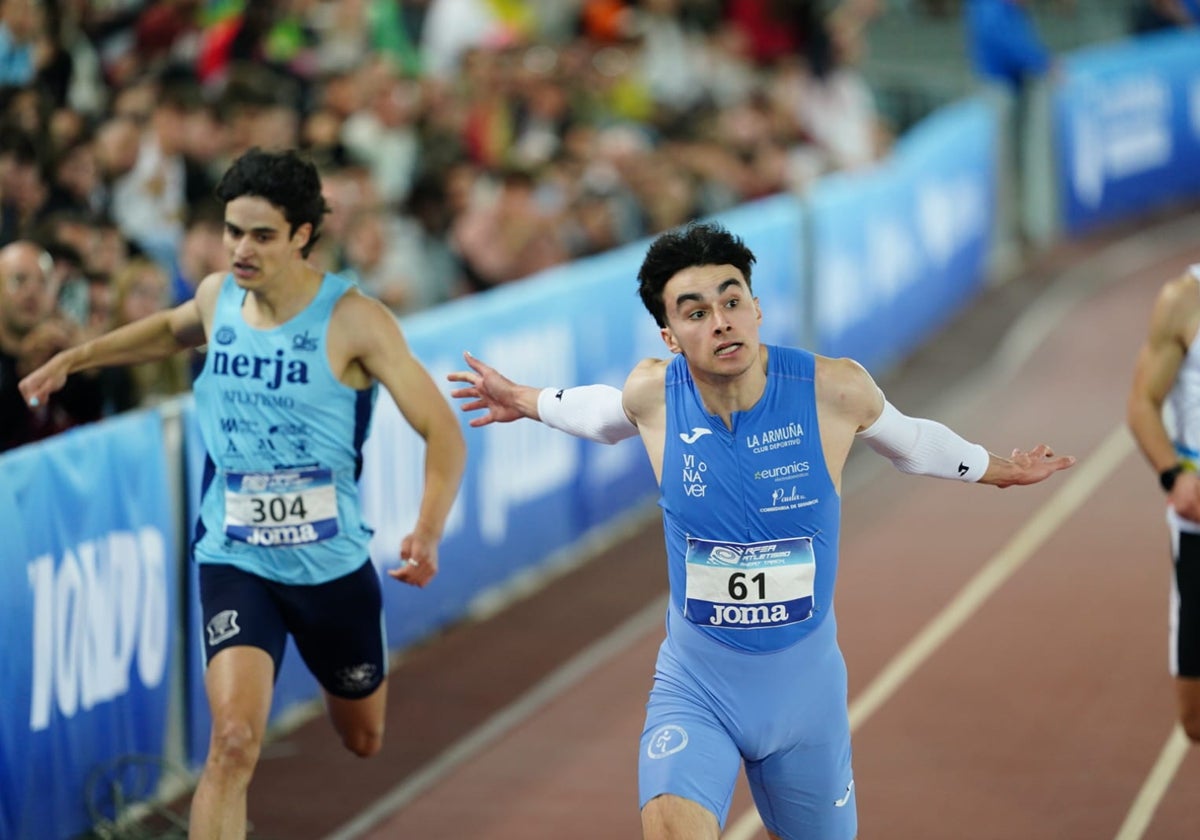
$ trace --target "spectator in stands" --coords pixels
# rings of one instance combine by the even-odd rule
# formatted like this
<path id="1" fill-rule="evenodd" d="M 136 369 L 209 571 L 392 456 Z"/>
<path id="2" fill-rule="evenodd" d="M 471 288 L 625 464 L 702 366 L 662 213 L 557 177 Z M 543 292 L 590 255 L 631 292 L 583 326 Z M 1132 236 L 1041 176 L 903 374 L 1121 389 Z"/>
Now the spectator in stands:
<path id="1" fill-rule="evenodd" d="M 0 85 L 19 87 L 30 85 L 34 80 L 40 68 L 49 58 L 49 46 L 46 34 L 44 9 L 41 4 L 32 0 L 1 0 L 0 5 Z"/>
<path id="2" fill-rule="evenodd" d="M 363 77 L 369 78 L 370 90 L 367 107 L 350 116 L 341 126 L 340 139 L 352 159 L 368 167 L 382 199 L 389 203 L 402 202 L 406 197 L 414 176 L 419 152 L 415 122 L 421 108 L 421 89 L 416 81 L 399 77 L 384 64 L 376 63 Z"/>
<path id="3" fill-rule="evenodd" d="M 52 259 L 42 247 L 30 241 L 16 241 L 0 249 L 0 451 L 43 439 L 78 424 L 99 419 L 101 415 L 100 389 L 94 377 L 78 376 L 69 379 L 67 386 L 44 404 L 34 408 L 27 406 L 17 387 L 19 380 L 59 351 L 74 345 L 82 338 L 80 329 L 57 311 L 58 284 Z"/>
<path id="4" fill-rule="evenodd" d="M 188 390 L 191 382 L 187 355 L 176 354 L 166 358 L 141 364 L 103 369 L 98 375 L 104 393 L 105 413 L 111 414 L 149 405 Z M 131 259 L 111 280 L 112 316 L 109 328 L 114 329 L 167 309 L 171 304 L 168 274 L 160 265 L 144 257 Z"/>
<path id="5" fill-rule="evenodd" d="M 454 224 L 452 239 L 465 265 L 468 279 L 477 290 L 484 290 L 527 277 L 539 271 L 567 261 L 569 254 L 556 223 L 557 208 L 545 208 L 539 204 L 534 177 L 521 169 L 507 169 L 499 173 L 488 189 L 476 192 L 468 209 Z"/>
<path id="6" fill-rule="evenodd" d="M 356 281 L 364 292 L 377 299 L 397 314 L 416 308 L 409 272 L 412 268 L 403 262 L 403 256 L 391 246 L 395 241 L 395 221 L 390 214 L 378 206 L 360 208 L 352 213 L 348 221 L 343 252 L 345 267 L 342 273 L 347 277 Z"/>
<path id="7" fill-rule="evenodd" d="M 1192 26 L 1200 26 L 1200 0 L 1137 0 L 1132 7 L 1130 18 L 1130 29 L 1135 34 L 1141 34 L 1173 28 Z"/>
<path id="8" fill-rule="evenodd" d="M 164 265 L 170 265 L 182 238 L 187 196 L 187 169 L 184 157 L 186 117 L 199 103 L 198 93 L 185 83 L 171 82 L 162 86 L 140 141 L 136 162 L 132 170 L 118 178 L 113 185 L 112 213 L 125 237 L 134 242 Z"/>
<path id="9" fill-rule="evenodd" d="M 1021 93 L 1028 82 L 1049 72 L 1053 63 L 1052 56 L 1040 38 L 1028 9 L 1028 0 L 965 0 L 964 9 L 968 50 L 976 75 L 985 82 L 1001 86 L 1016 94 Z"/>
<path id="10" fill-rule="evenodd" d="M 224 269 L 229 262 L 222 242 L 223 226 L 223 209 L 214 197 L 191 205 L 189 219 L 173 268 L 171 286 L 173 303 L 178 304 L 192 298 L 196 287 L 203 278 L 209 274 Z"/>

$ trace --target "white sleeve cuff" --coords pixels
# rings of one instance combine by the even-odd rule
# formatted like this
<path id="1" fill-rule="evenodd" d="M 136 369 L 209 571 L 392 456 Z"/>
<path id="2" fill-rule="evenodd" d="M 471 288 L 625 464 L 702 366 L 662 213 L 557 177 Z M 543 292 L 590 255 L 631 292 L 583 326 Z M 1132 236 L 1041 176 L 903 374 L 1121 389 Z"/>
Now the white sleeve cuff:
<path id="1" fill-rule="evenodd" d="M 638 434 L 638 429 L 625 412 L 622 402 L 622 393 L 619 389 L 606 385 L 589 385 L 563 389 L 545 388 L 539 392 L 537 404 L 539 419 L 546 425 L 572 435 L 602 443 L 613 444 Z"/>
<path id="2" fill-rule="evenodd" d="M 984 475 L 990 462 L 990 455 L 984 446 L 968 442 L 943 424 L 930 420 L 906 416 L 885 400 L 883 412 L 876 421 L 857 435 L 872 449 L 890 459 L 899 470 L 906 473 L 976 482 Z"/>

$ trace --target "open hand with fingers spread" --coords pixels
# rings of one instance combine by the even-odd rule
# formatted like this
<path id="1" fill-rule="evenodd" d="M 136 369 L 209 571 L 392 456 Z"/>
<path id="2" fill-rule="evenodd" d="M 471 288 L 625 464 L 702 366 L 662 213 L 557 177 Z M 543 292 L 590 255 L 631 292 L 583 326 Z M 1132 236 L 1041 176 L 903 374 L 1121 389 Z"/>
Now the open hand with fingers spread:
<path id="1" fill-rule="evenodd" d="M 987 471 L 979 482 L 999 487 L 1029 485 L 1041 482 L 1056 472 L 1071 467 L 1076 461 L 1075 456 L 1056 456 L 1051 448 L 1045 444 L 1041 444 L 1026 452 L 1015 448 L 1007 460 L 994 455 Z"/>
<path id="2" fill-rule="evenodd" d="M 538 419 L 537 404 L 539 389 L 515 383 L 469 353 L 464 351 L 464 359 L 470 370 L 453 372 L 446 375 L 449 381 L 463 383 L 467 386 L 450 391 L 453 398 L 472 401 L 459 405 L 463 412 L 486 410 L 486 415 L 470 419 L 469 426 L 480 427 L 497 422 L 510 422 L 524 418 Z"/>

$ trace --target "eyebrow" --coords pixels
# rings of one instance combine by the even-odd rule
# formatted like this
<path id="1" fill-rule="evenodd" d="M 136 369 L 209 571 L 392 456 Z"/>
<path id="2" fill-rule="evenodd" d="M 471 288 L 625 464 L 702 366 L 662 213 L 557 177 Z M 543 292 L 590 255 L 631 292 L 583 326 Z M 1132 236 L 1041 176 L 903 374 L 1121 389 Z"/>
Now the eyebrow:
<path id="1" fill-rule="evenodd" d="M 677 308 L 690 301 L 701 302 L 704 298 L 703 294 L 690 292 L 681 294 L 676 297 L 675 302 Z M 719 297 L 727 291 L 729 287 L 734 286 L 741 287 L 741 281 L 736 278 L 729 278 L 718 285 L 716 297 Z"/>
<path id="2" fill-rule="evenodd" d="M 277 229 L 271 226 L 260 226 L 251 228 L 248 232 L 254 234 L 276 233 Z M 247 232 L 242 228 L 231 222 L 225 221 L 224 226 L 232 232 L 241 233 Z"/>

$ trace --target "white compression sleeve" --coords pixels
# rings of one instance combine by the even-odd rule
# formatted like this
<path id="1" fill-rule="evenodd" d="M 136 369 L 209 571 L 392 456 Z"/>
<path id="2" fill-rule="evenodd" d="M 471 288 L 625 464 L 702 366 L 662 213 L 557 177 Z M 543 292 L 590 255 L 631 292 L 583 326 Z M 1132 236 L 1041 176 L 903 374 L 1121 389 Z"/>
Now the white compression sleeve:
<path id="1" fill-rule="evenodd" d="M 884 408 L 879 418 L 868 428 L 858 433 L 857 437 L 877 452 L 890 459 L 900 472 L 976 482 L 984 475 L 991 457 L 983 446 L 968 442 L 943 424 L 934 421 L 906 416 L 885 400 Z"/>
<path id="2" fill-rule="evenodd" d="M 573 435 L 602 443 L 613 444 L 638 434 L 638 429 L 625 413 L 622 403 L 622 393 L 619 389 L 606 385 L 589 385 L 563 389 L 545 388 L 539 392 L 537 406 L 540 420 L 546 425 Z"/>

